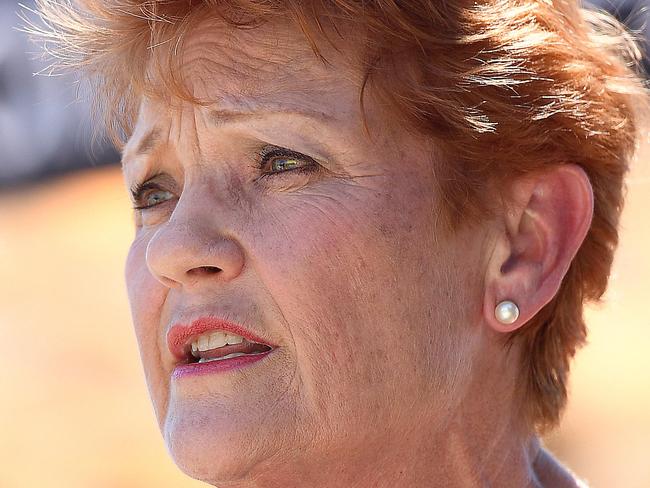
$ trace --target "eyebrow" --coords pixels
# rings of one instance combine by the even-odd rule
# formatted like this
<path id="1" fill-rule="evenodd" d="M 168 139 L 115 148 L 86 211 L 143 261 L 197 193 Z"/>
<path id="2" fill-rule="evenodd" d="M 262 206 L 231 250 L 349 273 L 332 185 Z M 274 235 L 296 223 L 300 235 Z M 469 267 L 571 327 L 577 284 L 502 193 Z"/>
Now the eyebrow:
<path id="1" fill-rule="evenodd" d="M 208 112 L 208 120 L 214 125 L 218 126 L 230 123 L 236 123 L 246 119 L 257 118 L 261 118 L 273 115 L 289 115 L 321 121 L 329 121 L 334 120 L 332 116 L 323 112 L 310 110 L 302 108 L 275 107 L 271 106 L 262 108 L 254 111 L 225 109 L 213 109 Z"/>
<path id="2" fill-rule="evenodd" d="M 247 119 L 257 119 L 275 115 L 290 115 L 320 121 L 333 121 L 334 117 L 323 112 L 310 110 L 302 108 L 298 108 L 276 107 L 272 106 L 253 111 L 226 109 L 214 109 L 209 111 L 207 117 L 209 122 L 215 126 L 220 126 L 237 123 Z M 134 157 L 145 155 L 151 152 L 160 141 L 161 132 L 159 128 L 153 128 L 142 138 L 134 152 Z M 123 157 L 121 163 L 124 166 L 130 158 Z"/>
<path id="3" fill-rule="evenodd" d="M 137 148 L 134 155 L 138 156 L 149 153 L 160 141 L 160 129 L 154 128 L 147 133 L 142 139 Z"/>

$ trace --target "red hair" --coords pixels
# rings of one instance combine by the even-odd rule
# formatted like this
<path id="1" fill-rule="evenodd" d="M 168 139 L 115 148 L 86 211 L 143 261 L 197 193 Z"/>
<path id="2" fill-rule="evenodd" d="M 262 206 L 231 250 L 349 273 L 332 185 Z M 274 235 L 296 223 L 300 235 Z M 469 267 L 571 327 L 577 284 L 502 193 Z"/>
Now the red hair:
<path id="1" fill-rule="evenodd" d="M 365 33 L 364 56 L 365 77 L 359 100 L 363 109 L 364 92 L 371 86 L 373 94 L 390 103 L 397 117 L 436 142 L 442 156 L 435 163 L 449 231 L 474 223 L 496 209 L 486 199 L 488 185 L 560 164 L 575 163 L 584 168 L 593 186 L 595 205 L 593 222 L 554 299 L 509 339 L 523 344 L 521 381 L 525 391 L 526 421 L 540 429 L 555 424 L 566 401 L 569 364 L 577 348 L 585 343 L 586 329 L 582 314 L 585 301 L 598 301 L 605 291 L 618 237 L 617 228 L 623 203 L 624 177 L 640 137 L 642 108 L 648 108 L 648 93 L 636 71 L 641 55 L 632 35 L 609 14 L 584 9 L 574 0 L 394 1 L 205 0 L 201 2 L 186 0 L 79 0 L 76 4 L 40 0 L 38 12 L 46 27 L 30 23 L 29 29 L 41 39 L 55 58 L 55 68 L 82 68 L 91 82 L 97 111 L 104 115 L 110 132 L 121 141 L 132 132 L 140 97 L 151 89 L 144 67 L 153 51 L 166 53 L 171 63 L 162 70 L 169 91 L 187 99 L 173 62 L 183 36 L 197 13 L 208 11 L 239 28 L 249 28 L 275 17 L 289 19 L 301 29 L 315 53 L 321 57 L 318 40 L 345 23 Z"/>

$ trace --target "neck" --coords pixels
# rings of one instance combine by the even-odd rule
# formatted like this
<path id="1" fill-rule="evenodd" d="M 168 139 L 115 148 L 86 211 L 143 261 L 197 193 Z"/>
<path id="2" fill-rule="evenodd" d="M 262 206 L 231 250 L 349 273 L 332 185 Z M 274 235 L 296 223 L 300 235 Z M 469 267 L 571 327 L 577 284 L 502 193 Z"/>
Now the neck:
<path id="1" fill-rule="evenodd" d="M 386 443 L 382 446 L 368 445 L 366 449 L 357 449 L 352 452 L 338 453 L 335 459 L 321 459 L 322 463 L 306 465 L 297 462 L 243 483 L 234 485 L 240 488 L 285 488 L 291 486 L 310 488 L 339 488 L 343 486 L 351 488 L 428 488 L 435 486 L 466 488 L 495 486 L 523 488 L 562 487 L 576 486 L 568 484 L 542 484 L 536 472 L 536 461 L 544 452 L 535 436 L 520 441 L 505 435 L 487 446 L 477 444 L 475 435 L 465 429 L 459 428 L 440 435 L 445 439 L 416 439 L 409 435 L 403 435 L 399 442 Z"/>

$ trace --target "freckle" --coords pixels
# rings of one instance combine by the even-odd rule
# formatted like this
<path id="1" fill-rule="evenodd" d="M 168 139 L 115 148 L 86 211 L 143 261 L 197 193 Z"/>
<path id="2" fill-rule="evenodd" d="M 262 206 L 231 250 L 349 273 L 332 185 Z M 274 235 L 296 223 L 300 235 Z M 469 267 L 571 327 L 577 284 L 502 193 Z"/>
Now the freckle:
<path id="1" fill-rule="evenodd" d="M 394 232 L 384 224 L 382 223 L 383 224 L 379 224 L 379 228 L 380 232 L 383 236 L 387 238 L 391 238 L 394 234 Z"/>

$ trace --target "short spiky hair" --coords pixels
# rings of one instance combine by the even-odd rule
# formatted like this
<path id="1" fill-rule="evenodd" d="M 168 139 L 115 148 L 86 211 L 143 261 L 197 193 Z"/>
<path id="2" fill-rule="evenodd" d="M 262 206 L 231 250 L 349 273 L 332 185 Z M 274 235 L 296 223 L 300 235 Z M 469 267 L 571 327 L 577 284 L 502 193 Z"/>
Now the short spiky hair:
<path id="1" fill-rule="evenodd" d="M 647 107 L 647 91 L 635 70 L 641 56 L 633 36 L 610 15 L 581 8 L 577 0 L 410 0 L 334 0 L 330 1 L 264 0 L 38 0 L 39 23 L 27 21 L 55 59 L 55 68 L 82 68 L 92 85 L 97 111 L 103 115 L 110 131 L 122 140 L 133 128 L 139 98 L 150 89 L 144 67 L 154 51 L 167 53 L 170 61 L 197 14 L 212 14 L 239 28 L 250 28 L 278 16 L 291 21 L 302 31 L 317 56 L 321 54 L 316 40 L 344 23 L 364 32 L 365 78 L 359 98 L 363 109 L 364 87 L 369 86 L 394 108 L 394 113 L 414 129 L 436 141 L 443 158 L 438 164 L 439 189 L 446 204 L 445 218 L 451 230 L 476 221 L 491 211 L 483 191 L 488 183 L 517 177 L 555 165 L 574 162 L 586 171 L 594 188 L 595 204 L 593 223 L 553 300 L 511 338 L 523 344 L 522 384 L 525 392 L 526 420 L 539 429 L 555 424 L 566 401 L 566 385 L 570 360 L 587 338 L 582 314 L 584 302 L 599 300 L 605 290 L 618 237 L 617 228 L 623 201 L 623 181 L 641 131 L 641 107 Z M 174 63 L 168 64 L 166 88 L 183 97 L 187 95 L 178 82 Z M 411 69 L 397 69 L 406 52 Z"/>

